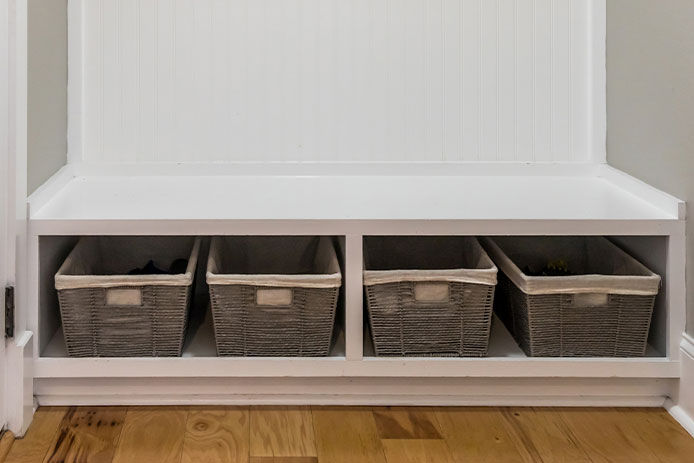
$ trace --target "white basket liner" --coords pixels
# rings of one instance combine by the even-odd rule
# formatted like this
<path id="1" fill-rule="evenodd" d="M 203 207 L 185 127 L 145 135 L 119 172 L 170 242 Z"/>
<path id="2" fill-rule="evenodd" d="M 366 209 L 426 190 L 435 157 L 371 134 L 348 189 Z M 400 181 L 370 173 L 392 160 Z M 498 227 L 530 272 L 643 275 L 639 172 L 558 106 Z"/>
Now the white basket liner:
<path id="1" fill-rule="evenodd" d="M 292 288 L 331 288 L 340 287 L 342 283 L 342 276 L 337 256 L 330 238 L 325 237 L 213 237 L 208 260 L 206 277 L 208 285 L 241 285 Z M 268 273 L 254 273 L 263 268 L 276 270 Z M 318 240 L 315 253 L 310 253 L 310 247 Z M 304 271 L 297 274 L 299 267 Z"/>
<path id="2" fill-rule="evenodd" d="M 498 238 L 481 238 L 483 245 L 496 264 L 523 293 L 530 295 L 569 294 L 609 294 L 649 296 L 658 294 L 660 288 L 661 278 L 607 239 L 603 237 L 502 237 Z M 569 276 L 528 276 L 520 269 L 519 265 L 524 267 L 533 261 L 546 263 L 577 252 L 583 254 L 584 265 L 602 267 L 609 270 L 603 273 L 594 273 Z"/>
<path id="3" fill-rule="evenodd" d="M 163 237 L 89 237 L 81 238 L 62 265 L 55 276 L 55 290 L 98 288 L 161 286 L 188 286 L 192 284 L 194 277 L 202 240 L 198 238 L 188 240 L 179 238 Z M 173 275 L 126 275 L 127 271 L 145 264 L 147 259 L 152 259 L 159 268 L 167 268 L 177 258 L 188 258 L 186 273 Z"/>
<path id="4" fill-rule="evenodd" d="M 364 264 L 365 268 L 363 277 L 364 285 L 369 286 L 401 282 L 451 282 L 490 285 L 497 285 L 497 268 L 477 240 L 473 237 L 446 237 L 450 240 L 455 240 L 457 249 L 450 249 L 442 247 L 433 248 L 424 244 L 425 240 L 417 244 L 417 237 L 386 237 L 382 240 L 389 240 L 394 249 L 389 249 L 385 252 L 394 252 L 402 256 L 413 256 L 415 260 L 425 258 L 435 265 L 440 255 L 455 252 L 460 253 L 460 266 L 470 258 L 473 263 L 472 268 L 436 269 L 408 269 L 376 270 L 370 269 L 374 256 L 369 255 L 374 251 L 369 251 L 368 246 L 364 246 Z"/>

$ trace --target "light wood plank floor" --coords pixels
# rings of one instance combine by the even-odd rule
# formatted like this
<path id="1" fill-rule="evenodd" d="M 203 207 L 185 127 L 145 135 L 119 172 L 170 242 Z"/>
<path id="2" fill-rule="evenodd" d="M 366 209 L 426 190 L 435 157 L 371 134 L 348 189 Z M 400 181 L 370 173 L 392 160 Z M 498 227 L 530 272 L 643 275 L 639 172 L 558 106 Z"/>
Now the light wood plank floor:
<path id="1" fill-rule="evenodd" d="M 662 409 L 481 408 L 319 407 L 54 407 L 39 409 L 25 439 L 3 439 L 5 447 L 11 445 L 4 463 L 210 462 L 280 463 L 382 463 L 539 462 L 694 462 L 694 440 Z"/>

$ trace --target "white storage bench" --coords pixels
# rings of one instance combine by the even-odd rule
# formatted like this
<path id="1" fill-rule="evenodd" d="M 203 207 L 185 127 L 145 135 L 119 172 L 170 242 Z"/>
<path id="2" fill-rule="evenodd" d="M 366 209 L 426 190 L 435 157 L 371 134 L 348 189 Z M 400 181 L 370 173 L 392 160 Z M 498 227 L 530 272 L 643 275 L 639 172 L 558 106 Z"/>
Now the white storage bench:
<path id="1" fill-rule="evenodd" d="M 606 169 L 599 178 L 593 171 L 529 169 L 532 175 L 451 175 L 450 170 L 418 176 L 404 168 L 405 175 L 327 175 L 316 168 L 315 176 L 222 175 L 194 176 L 182 182 L 171 176 L 74 176 L 33 197 L 30 240 L 42 269 L 34 278 L 37 293 L 43 294 L 37 314 L 41 321 L 39 352 L 35 365 L 38 393 L 46 403 L 66 403 L 68 395 L 107 376 L 134 394 L 125 402 L 136 402 L 146 378 L 177 379 L 183 387 L 174 394 L 185 395 L 187 383 L 208 399 L 222 395 L 232 401 L 236 394 L 283 397 L 291 390 L 296 394 L 315 393 L 314 400 L 325 403 L 366 403 L 379 380 L 388 384 L 388 397 L 406 392 L 413 377 L 429 381 L 439 378 L 482 380 L 487 391 L 498 391 L 505 378 L 526 378 L 529 382 L 523 393 L 532 395 L 532 384 L 542 384 L 548 378 L 601 378 L 593 390 L 599 395 L 618 378 L 653 378 L 645 387 L 664 387 L 679 374 L 675 333 L 683 324 L 683 225 L 678 202 Z M 364 238 L 370 236 L 421 236 L 578 235 L 607 236 L 665 278 L 660 295 L 656 301 L 648 348 L 643 358 L 528 358 L 499 320 L 492 320 L 486 358 L 450 358 L 376 357 L 365 317 L 363 286 Z M 339 260 L 343 263 L 344 306 L 338 305 L 335 322 L 339 329 L 327 357 L 217 357 L 212 320 L 193 321 L 181 358 L 135 359 L 68 359 L 63 346 L 63 335 L 55 317 L 57 306 L 46 288 L 51 269 L 76 235 L 285 236 L 334 236 Z M 468 403 L 471 385 L 458 383 L 453 393 L 444 382 L 433 382 L 430 390 L 458 397 L 445 402 Z M 269 383 L 265 392 L 244 386 L 243 378 L 291 378 L 294 389 L 282 389 L 281 382 Z M 236 207 L 207 207 L 209 195 L 246 198 Z M 96 387 L 82 400 L 103 404 L 106 396 Z M 217 378 L 199 390 L 198 378 Z M 246 195 L 250 185 L 268 195 Z M 568 385 L 558 387 L 558 394 L 574 394 Z M 333 378 L 325 383 L 311 381 L 319 378 Z M 408 399 L 408 403 L 424 403 L 416 399 Z M 337 395 L 331 385 L 339 384 Z M 360 378 L 356 383 L 345 378 Z"/>

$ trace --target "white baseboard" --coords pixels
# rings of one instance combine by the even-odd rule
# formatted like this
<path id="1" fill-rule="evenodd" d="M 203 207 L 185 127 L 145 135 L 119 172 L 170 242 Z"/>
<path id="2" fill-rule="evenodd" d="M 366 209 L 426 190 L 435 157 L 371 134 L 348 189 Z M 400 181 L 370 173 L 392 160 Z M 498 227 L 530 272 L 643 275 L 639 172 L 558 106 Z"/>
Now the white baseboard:
<path id="1" fill-rule="evenodd" d="M 662 408 L 664 398 L 659 396 L 627 397 L 579 397 L 575 398 L 559 397 L 537 397 L 533 398 L 508 396 L 504 397 L 484 398 L 457 396 L 382 396 L 376 395 L 368 397 L 343 395 L 337 396 L 311 396 L 307 395 L 297 396 L 276 395 L 272 396 L 235 396 L 231 395 L 211 396 L 184 395 L 170 397 L 154 396 L 132 396 L 96 395 L 87 397 L 64 395 L 46 395 L 39 397 L 40 406 L 223 406 L 368 406 L 449 407 L 609 407 Z"/>
<path id="2" fill-rule="evenodd" d="M 8 342 L 6 346 L 7 360 L 7 369 L 8 373 L 6 394 L 7 428 L 18 437 L 23 437 L 32 419 L 34 409 L 33 396 L 33 332 L 26 331 Z"/>
<path id="3" fill-rule="evenodd" d="M 392 405 L 415 406 L 553 406 L 661 407 L 677 383 L 676 379 L 600 378 L 593 379 L 533 378 L 344 378 L 204 378 L 40 378 L 35 381 L 36 394 L 40 405 L 312 405 Z"/>
<path id="4" fill-rule="evenodd" d="M 665 407 L 673 417 L 686 430 L 694 437 L 694 338 L 687 334 L 683 334 L 680 346 L 681 374 L 679 385 L 678 392 L 673 398 L 666 401 Z"/>
<path id="5" fill-rule="evenodd" d="M 684 410 L 681 406 L 675 405 L 672 401 L 668 399 L 665 404 L 665 408 L 670 414 L 688 433 L 694 437 L 694 420 L 691 415 Z"/>

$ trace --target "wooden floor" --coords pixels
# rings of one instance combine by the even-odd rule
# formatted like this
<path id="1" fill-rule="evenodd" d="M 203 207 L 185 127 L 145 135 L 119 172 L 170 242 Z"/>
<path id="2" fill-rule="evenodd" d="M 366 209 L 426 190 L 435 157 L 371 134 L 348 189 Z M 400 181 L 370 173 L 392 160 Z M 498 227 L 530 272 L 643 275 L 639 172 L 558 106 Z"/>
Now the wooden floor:
<path id="1" fill-rule="evenodd" d="M 694 441 L 664 410 L 657 409 L 432 408 L 259 407 L 168 407 L 80 408 L 40 408 L 25 438 L 13 441 L 6 463 L 31 462 L 144 462 L 148 463 L 167 462 L 323 463 L 498 462 L 694 462 Z"/>

